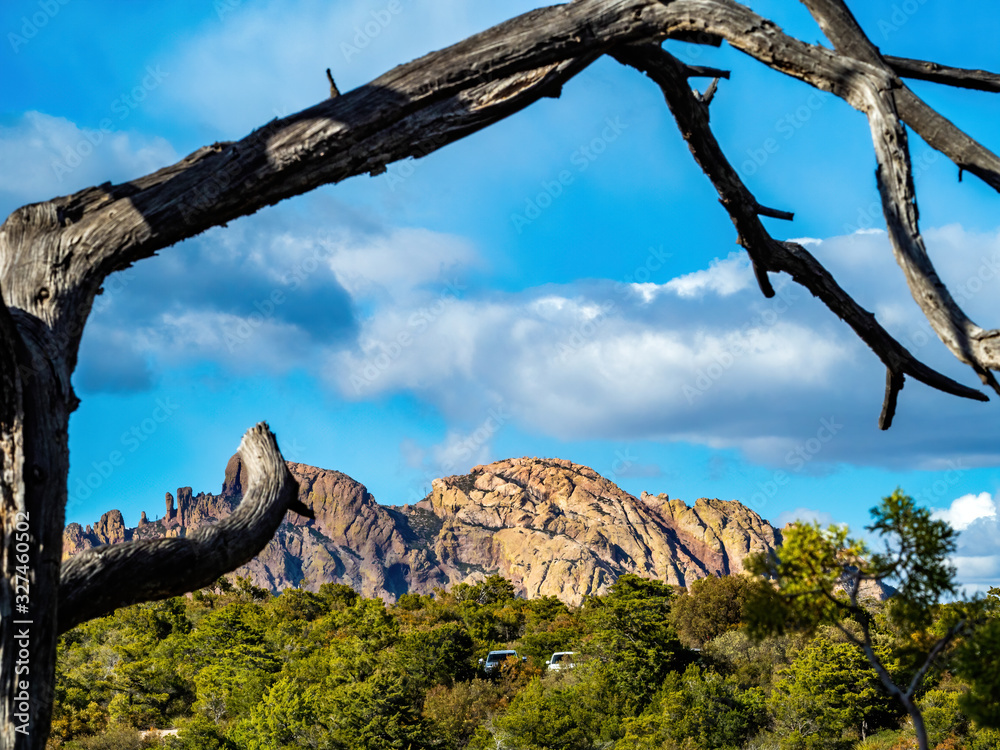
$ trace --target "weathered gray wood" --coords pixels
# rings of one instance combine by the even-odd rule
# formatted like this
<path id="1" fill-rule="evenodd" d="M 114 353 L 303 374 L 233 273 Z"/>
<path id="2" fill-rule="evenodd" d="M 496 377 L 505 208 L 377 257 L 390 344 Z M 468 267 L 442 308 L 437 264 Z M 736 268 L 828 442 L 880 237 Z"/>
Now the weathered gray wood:
<path id="1" fill-rule="evenodd" d="M 881 73 L 857 79 L 854 83 L 866 104 L 861 108 L 868 115 L 878 166 L 876 177 L 895 258 L 902 269 L 912 296 L 939 337 L 958 359 L 972 368 L 984 383 L 1000 394 L 1000 385 L 990 370 L 1000 368 L 1000 331 L 983 329 L 968 318 L 938 275 L 928 254 L 920 231 L 907 136 L 897 105 L 914 111 L 930 109 L 902 84 L 861 29 L 853 15 L 842 0 L 802 0 L 838 50 L 869 63 Z"/>
<path id="2" fill-rule="evenodd" d="M 244 495 L 239 508 L 219 523 L 203 525 L 189 536 L 137 541 L 93 548 L 73 557 L 64 564 L 60 584 L 58 632 L 62 633 L 80 623 L 106 614 L 121 606 L 171 597 L 205 586 L 252 559 L 270 540 L 290 507 L 297 502 L 298 485 L 289 472 L 272 433 L 263 422 L 245 433 L 239 449 L 245 476 Z"/>
<path id="3" fill-rule="evenodd" d="M 1000 75 L 979 69 L 967 69 L 943 65 L 933 62 L 886 55 L 882 57 L 898 76 L 912 79 L 929 81 L 950 86 L 996 93 L 1000 93 Z"/>

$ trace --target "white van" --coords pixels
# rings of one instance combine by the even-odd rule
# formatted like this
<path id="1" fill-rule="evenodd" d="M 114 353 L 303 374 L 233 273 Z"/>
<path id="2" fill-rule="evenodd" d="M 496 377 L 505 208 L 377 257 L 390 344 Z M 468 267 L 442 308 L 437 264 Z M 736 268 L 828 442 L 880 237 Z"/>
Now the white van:
<path id="1" fill-rule="evenodd" d="M 575 668 L 574 652 L 555 652 L 546 663 L 548 670 L 560 670 L 566 668 Z"/>

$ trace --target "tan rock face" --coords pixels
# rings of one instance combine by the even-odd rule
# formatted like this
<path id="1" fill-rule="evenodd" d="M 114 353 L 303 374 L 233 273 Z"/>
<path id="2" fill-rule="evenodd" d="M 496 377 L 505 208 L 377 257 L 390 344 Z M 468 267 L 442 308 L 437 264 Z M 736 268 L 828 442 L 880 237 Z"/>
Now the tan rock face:
<path id="1" fill-rule="evenodd" d="M 751 552 L 775 548 L 780 535 L 756 513 L 735 502 L 701 499 L 690 509 L 681 501 L 645 494 L 638 500 L 589 468 L 563 460 L 521 458 L 475 467 L 469 475 L 435 480 L 430 496 L 416 505 L 449 523 L 448 556 L 438 555 L 451 583 L 464 579 L 468 568 L 480 568 L 483 574 L 498 572 L 513 580 L 525 596 L 553 595 L 571 603 L 578 603 L 588 594 L 601 593 L 622 574 L 632 573 L 684 586 L 705 575 L 723 575 L 742 571 L 742 560 Z"/>
<path id="2" fill-rule="evenodd" d="M 683 586 L 700 577 L 740 572 L 746 554 L 775 548 L 781 535 L 757 514 L 736 502 L 701 499 L 692 507 L 664 495 L 633 497 L 589 468 L 563 460 L 519 458 L 476 467 L 469 474 L 435 480 L 430 495 L 415 505 L 396 507 L 378 504 L 363 485 L 339 472 L 289 462 L 289 469 L 300 483 L 300 499 L 314 511 L 315 520 L 290 515 L 260 555 L 235 573 L 250 576 L 254 584 L 276 591 L 305 582 L 313 591 L 324 582 L 346 583 L 365 595 L 393 599 L 408 591 L 423 593 L 464 581 L 474 582 L 496 572 L 512 580 L 524 596 L 554 595 L 574 605 L 590 594 L 602 593 L 618 576 L 629 572 Z M 176 509 L 173 495 L 166 493 L 166 518 L 127 530 L 118 511 L 105 514 L 92 530 L 72 523 L 64 532 L 64 557 L 96 545 L 160 536 L 182 536 L 205 523 L 215 523 L 234 509 L 242 494 L 242 467 L 236 455 L 228 463 L 220 495 L 192 494 L 191 488 L 179 488 Z"/>

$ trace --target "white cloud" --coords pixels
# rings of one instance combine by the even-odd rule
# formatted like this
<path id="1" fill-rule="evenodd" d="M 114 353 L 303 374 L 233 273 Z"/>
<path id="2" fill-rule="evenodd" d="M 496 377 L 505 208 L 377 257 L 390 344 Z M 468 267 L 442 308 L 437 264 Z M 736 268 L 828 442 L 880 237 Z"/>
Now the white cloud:
<path id="1" fill-rule="evenodd" d="M 991 580 L 1000 579 L 1000 554 L 987 555 L 971 557 L 967 556 L 957 556 L 952 559 L 957 571 L 957 578 L 964 583 L 972 584 L 985 580 Z"/>
<path id="2" fill-rule="evenodd" d="M 459 238 L 423 229 L 400 228 L 384 236 L 360 238 L 333 250 L 329 264 L 341 285 L 355 297 L 370 296 L 378 291 L 386 291 L 395 299 L 408 295 L 412 290 L 426 284 L 436 285 L 443 288 L 449 284 L 463 285 L 455 278 L 447 277 L 457 269 L 464 271 L 478 263 L 478 257 L 469 243 Z"/>
<path id="3" fill-rule="evenodd" d="M 729 296 L 745 289 L 752 285 L 753 277 L 750 263 L 745 253 L 733 252 L 725 260 L 716 259 L 711 262 L 709 268 L 678 277 L 666 283 L 665 288 L 683 298 L 701 298 L 711 291 L 721 297 Z"/>
<path id="4" fill-rule="evenodd" d="M 956 555 L 951 558 L 956 569 L 957 579 L 968 592 L 978 591 L 983 592 L 989 587 L 1000 585 L 1000 519 L 996 498 L 987 492 L 967 494 L 955 499 L 948 508 L 931 510 L 933 517 L 947 522 L 959 532 L 957 540 L 958 546 Z"/>
<path id="5" fill-rule="evenodd" d="M 157 327 L 150 326 L 139 330 L 136 337 L 140 347 L 156 352 L 161 358 L 172 354 L 175 361 L 194 361 L 213 359 L 235 372 L 249 374 L 263 370 L 268 373 L 285 372 L 294 367 L 309 355 L 309 345 L 295 325 L 272 318 L 251 314 L 244 316 L 212 311 L 200 310 L 179 314 L 165 313 L 159 318 Z"/>
<path id="6" fill-rule="evenodd" d="M 66 119 L 30 110 L 11 126 L 0 126 L 0 162 L 5 166 L 0 172 L 0 195 L 11 210 L 25 203 L 45 200 L 109 181 L 120 182 L 146 174 L 177 160 L 177 155 L 165 139 L 157 137 L 151 138 L 130 132 L 82 128 Z"/>
<path id="7" fill-rule="evenodd" d="M 731 255 L 700 271 L 662 285 L 624 285 L 592 280 L 502 294 L 445 294 L 426 288 L 374 307 L 361 323 L 357 346 L 327 351 L 323 368 L 329 382 L 348 398 L 366 399 L 407 391 L 436 406 L 453 424 L 472 424 L 488 403 L 502 398 L 523 427 L 567 439 L 686 440 L 719 448 L 737 448 L 750 460 L 794 472 L 826 473 L 840 461 L 930 468 L 959 456 L 974 465 L 997 463 L 1000 431 L 983 406 L 940 395 L 912 382 L 900 401 L 896 429 L 885 433 L 875 429 L 884 376 L 879 361 L 834 316 L 797 285 L 775 276 L 776 299 L 762 300 L 745 260 Z M 847 288 L 882 309 L 900 308 L 896 323 L 912 334 L 921 318 L 895 270 L 885 235 L 866 234 L 826 239 L 819 245 Z M 961 378 L 962 368 L 926 334 L 908 343 L 919 356 Z M 992 235 L 957 234 L 944 240 L 981 254 L 991 252 Z M 942 241 L 932 228 L 927 234 L 938 247 Z M 712 294 L 714 303 L 706 306 L 698 296 Z M 462 254 L 454 256 L 460 275 Z M 662 294 L 668 288 L 688 294 Z"/>
<path id="8" fill-rule="evenodd" d="M 351 219 L 349 210 L 329 202 L 322 213 L 289 206 L 236 222 L 224 232 L 210 232 L 128 272 L 145 278 L 104 297 L 85 340 L 111 342 L 127 370 L 107 388 L 140 388 L 150 380 L 150 368 L 208 358 L 235 372 L 307 370 L 348 399 L 362 401 L 407 393 L 439 410 L 458 437 L 475 428 L 494 404 L 503 403 L 520 428 L 570 440 L 683 441 L 740 451 L 749 460 L 789 472 L 828 473 L 838 462 L 933 468 L 960 457 L 969 467 L 999 462 L 1000 428 L 986 406 L 940 395 L 910 380 L 901 396 L 894 429 L 885 434 L 875 428 L 885 375 L 880 363 L 848 329 L 803 289 L 776 276 L 777 297 L 765 301 L 752 283 L 747 262 L 731 255 L 673 285 L 692 294 L 649 293 L 609 280 L 586 280 L 503 293 L 482 291 L 477 250 L 461 238 L 413 228 L 373 229 Z M 891 282 L 892 261 L 883 235 L 856 235 L 826 239 L 818 246 L 847 288 L 885 308 L 899 306 L 897 330 L 911 331 L 914 307 L 902 285 Z M 941 237 L 930 229 L 927 236 L 990 258 L 995 237 L 950 230 Z M 912 348 L 922 357 L 962 378 L 962 368 L 927 335 Z M 92 366 L 89 389 L 109 374 Z M 84 350 L 82 368 L 101 352 Z M 443 461 L 445 447 L 422 463 Z M 268 309 L 274 292 L 282 293 L 282 302 Z M 950 513 L 965 519 L 961 502 Z"/>
<path id="9" fill-rule="evenodd" d="M 935 509 L 932 514 L 934 518 L 946 521 L 955 529 L 959 531 L 965 530 L 975 521 L 979 519 L 995 519 L 997 515 L 997 507 L 992 496 L 987 491 L 977 494 L 968 494 L 955 499 L 947 509 Z"/>
<path id="10" fill-rule="evenodd" d="M 441 475 L 452 475 L 466 472 L 474 466 L 488 463 L 495 458 L 492 449 L 492 442 L 495 431 L 500 428 L 492 425 L 480 426 L 470 432 L 448 431 L 444 441 L 431 447 L 431 455 L 435 466 L 440 468 Z"/>
<path id="11" fill-rule="evenodd" d="M 718 397 L 719 402 L 820 388 L 844 360 L 843 342 L 816 336 L 812 330 L 789 319 L 776 319 L 769 328 L 705 329 L 688 315 L 644 321 L 639 314 L 645 303 L 620 295 L 610 281 L 584 297 L 529 291 L 483 300 L 444 296 L 378 311 L 363 323 L 358 349 L 334 352 L 326 368 L 344 395 L 355 399 L 403 390 L 416 391 L 454 417 L 470 418 L 496 395 L 517 409 L 523 422 L 559 436 L 609 437 L 629 423 L 646 438 L 681 427 L 696 431 L 700 411 Z"/>

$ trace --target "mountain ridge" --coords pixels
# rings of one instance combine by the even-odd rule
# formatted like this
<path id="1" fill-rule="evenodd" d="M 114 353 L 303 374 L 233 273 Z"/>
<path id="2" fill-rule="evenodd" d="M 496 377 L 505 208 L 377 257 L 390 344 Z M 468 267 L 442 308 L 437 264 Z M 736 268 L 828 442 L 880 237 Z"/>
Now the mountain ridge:
<path id="1" fill-rule="evenodd" d="M 346 583 L 363 595 L 393 600 L 405 592 L 424 593 L 498 573 L 513 581 L 518 593 L 528 597 L 553 595 L 570 604 L 579 604 L 587 595 L 603 593 L 622 573 L 633 573 L 683 587 L 704 576 L 741 573 L 746 555 L 779 547 L 782 533 L 755 512 L 735 501 L 701 498 L 690 506 L 665 494 L 632 496 L 592 469 L 563 459 L 513 458 L 473 467 L 468 474 L 434 479 L 430 493 L 414 505 L 379 505 L 365 486 L 342 472 L 289 462 L 289 469 L 300 485 L 299 499 L 314 512 L 314 520 L 290 514 L 262 552 L 233 574 L 248 576 L 254 584 L 275 592 L 301 583 L 313 590 L 325 582 Z M 108 511 L 93 525 L 69 524 L 64 531 L 63 559 L 91 547 L 139 539 L 186 535 L 202 524 L 218 522 L 237 506 L 242 495 L 242 463 L 236 454 L 228 462 L 220 494 L 193 493 L 189 486 L 165 495 L 165 517 L 151 522 L 143 511 L 138 526 L 128 529 L 119 510 Z"/>

